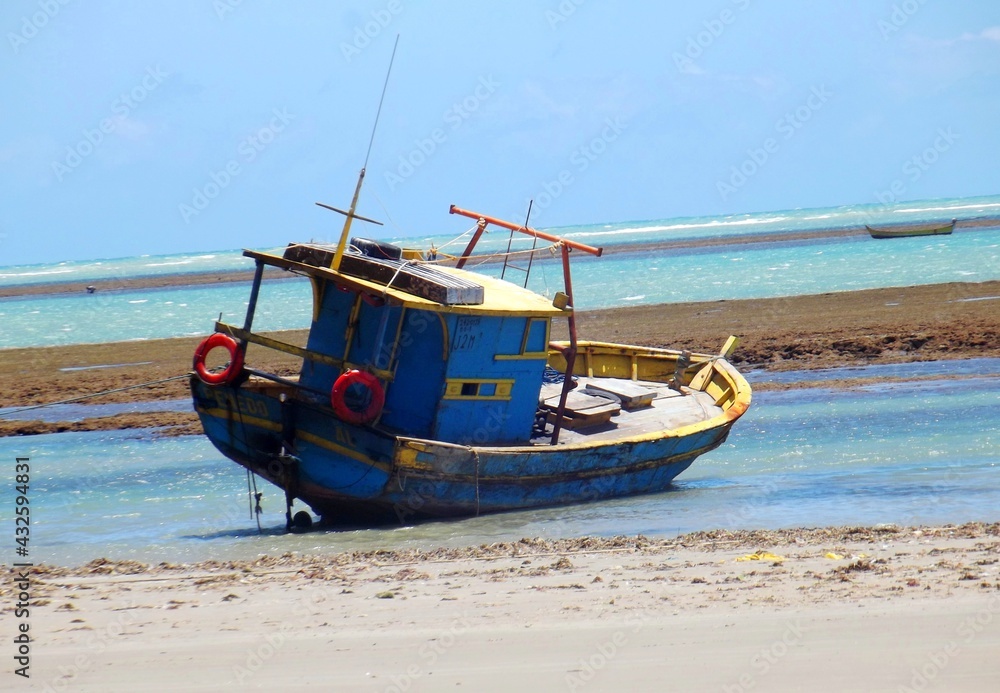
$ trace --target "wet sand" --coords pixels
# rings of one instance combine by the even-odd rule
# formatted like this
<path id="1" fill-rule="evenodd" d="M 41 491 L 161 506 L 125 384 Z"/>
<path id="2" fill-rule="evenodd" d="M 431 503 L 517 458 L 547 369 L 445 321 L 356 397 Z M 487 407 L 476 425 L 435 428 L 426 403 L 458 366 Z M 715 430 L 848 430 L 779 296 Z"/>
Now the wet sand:
<path id="1" fill-rule="evenodd" d="M 1000 281 L 977 283 L 956 283 L 835 293 L 785 298 L 647 305 L 579 313 L 579 338 L 716 353 L 731 333 L 743 340 L 731 360 L 741 368 L 804 369 L 913 361 L 1000 356 Z M 89 345 L 0 350 L 0 379 L 8 396 L 5 404 L 22 407 L 66 400 L 133 386 L 137 387 L 85 400 L 89 403 L 102 403 L 186 399 L 189 395 L 186 378 L 199 337 Z M 153 412 L 55 423 L 0 420 L 0 436 L 60 431 L 169 426 L 173 434 L 200 432 L 194 414 Z M 247 364 L 282 375 L 295 375 L 296 365 L 268 350 L 251 345 Z M 282 333 L 281 339 L 302 345 L 305 341 L 305 331 Z M 565 337 L 556 324 L 552 338 Z"/>
<path id="2" fill-rule="evenodd" d="M 664 540 L 630 537 L 516 541 L 436 551 L 376 551 L 179 565 L 96 560 L 77 569 L 39 567 L 33 578 L 33 683 L 57 690 L 132 691 L 140 674 L 158 690 L 269 688 L 275 690 L 399 691 L 619 691 L 624 690 L 911 691 L 934 690 L 995 691 L 1000 672 L 1000 525 L 974 523 L 958 527 L 805 529 L 746 532 L 702 532 Z M 3 629 L 12 633 L 11 611 L 3 610 Z M 14 599 L 10 579 L 2 587 L 4 600 Z"/>

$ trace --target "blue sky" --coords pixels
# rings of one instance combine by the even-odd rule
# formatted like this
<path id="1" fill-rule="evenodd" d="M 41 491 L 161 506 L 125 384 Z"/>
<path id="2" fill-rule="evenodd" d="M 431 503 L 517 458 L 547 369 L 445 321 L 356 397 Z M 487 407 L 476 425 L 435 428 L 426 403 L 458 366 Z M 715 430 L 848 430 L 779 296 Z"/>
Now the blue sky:
<path id="1" fill-rule="evenodd" d="M 598 2 L 594 0 L 483 2 L 208 0 L 160 1 L 4 0 L 0 12 L 3 105 L 0 109 L 0 265 L 278 245 L 292 240 L 336 238 L 341 218 L 314 205 L 317 200 L 347 208 L 364 157 L 394 39 L 401 36 L 358 212 L 387 222 L 369 236 L 461 232 L 468 224 L 446 214 L 450 203 L 519 221 L 533 197 L 533 222 L 541 227 L 999 193 L 996 161 L 1000 144 L 1000 3 L 984 0 L 956 3 L 921 0 L 715 0 L 707 2 Z"/>

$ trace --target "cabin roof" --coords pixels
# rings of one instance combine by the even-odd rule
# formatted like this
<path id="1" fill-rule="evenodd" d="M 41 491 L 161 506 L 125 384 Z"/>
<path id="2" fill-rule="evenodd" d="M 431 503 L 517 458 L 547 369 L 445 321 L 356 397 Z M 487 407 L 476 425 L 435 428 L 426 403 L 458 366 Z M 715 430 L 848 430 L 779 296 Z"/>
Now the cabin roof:
<path id="1" fill-rule="evenodd" d="M 484 290 L 483 303 L 475 305 L 446 305 L 373 281 L 344 274 L 329 268 L 310 265 L 267 253 L 245 249 L 243 254 L 265 264 L 328 281 L 377 296 L 383 296 L 393 305 L 438 312 L 474 315 L 551 317 L 568 314 L 572 309 L 559 309 L 553 305 L 552 301 L 532 291 L 497 278 L 451 267 L 435 266 L 439 271 L 473 281 L 482 286 Z"/>

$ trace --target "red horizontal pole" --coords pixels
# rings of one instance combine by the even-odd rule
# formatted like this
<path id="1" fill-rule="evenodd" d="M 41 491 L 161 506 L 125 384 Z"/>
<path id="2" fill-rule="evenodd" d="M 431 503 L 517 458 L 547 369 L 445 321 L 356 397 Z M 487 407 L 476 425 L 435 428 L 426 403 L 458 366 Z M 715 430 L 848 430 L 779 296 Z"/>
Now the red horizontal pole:
<path id="1" fill-rule="evenodd" d="M 482 219 L 491 224 L 545 240 L 562 244 L 567 247 L 583 251 L 601 257 L 604 248 L 595 247 L 573 241 L 527 227 L 509 222 L 472 211 L 466 210 L 451 204 L 450 213 L 462 215 L 474 219 Z"/>

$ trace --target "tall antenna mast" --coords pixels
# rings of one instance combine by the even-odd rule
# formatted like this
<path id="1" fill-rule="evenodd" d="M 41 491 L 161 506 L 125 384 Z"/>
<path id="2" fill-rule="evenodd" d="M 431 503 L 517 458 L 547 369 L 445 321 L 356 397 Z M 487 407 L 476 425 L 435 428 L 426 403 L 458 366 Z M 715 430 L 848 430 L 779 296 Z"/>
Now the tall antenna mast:
<path id="1" fill-rule="evenodd" d="M 357 203 L 364 178 L 378 123 L 397 46 L 400 36 L 397 34 L 384 84 L 364 163 L 360 173 L 352 201 L 348 211 L 344 211 L 328 205 L 317 203 L 318 205 L 345 215 L 345 222 L 331 266 L 332 270 L 338 270 L 346 245 L 353 219 L 357 218 L 381 225 L 381 223 L 355 214 Z"/>

